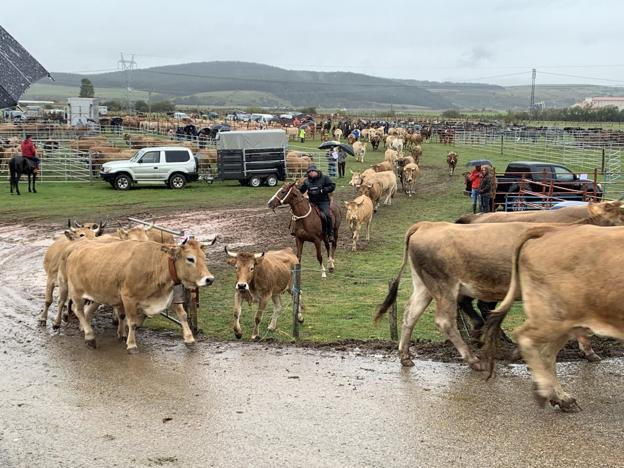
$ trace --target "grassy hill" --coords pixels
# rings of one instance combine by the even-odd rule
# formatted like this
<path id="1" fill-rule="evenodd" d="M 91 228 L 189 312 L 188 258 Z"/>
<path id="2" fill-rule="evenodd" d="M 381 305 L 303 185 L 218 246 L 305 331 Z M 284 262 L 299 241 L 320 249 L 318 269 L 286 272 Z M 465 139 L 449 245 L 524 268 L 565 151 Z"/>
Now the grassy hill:
<path id="1" fill-rule="evenodd" d="M 440 110 L 454 108 L 465 110 L 491 109 L 495 110 L 526 109 L 529 103 L 530 86 L 502 86 L 479 83 L 460 83 L 389 79 L 348 72 L 321 72 L 288 70 L 276 67 L 246 62 L 199 62 L 137 70 L 132 72 L 131 81 L 133 99 L 147 99 L 147 91 L 152 91 L 152 101 L 172 99 L 179 104 L 218 106 L 300 107 L 315 106 L 324 108 L 375 109 L 402 108 Z M 544 101 L 548 107 L 568 107 L 588 96 L 605 95 L 624 95 L 624 88 L 587 85 L 536 85 L 536 102 Z M 46 79 L 34 84 L 24 97 L 27 99 L 61 99 L 77 95 L 82 75 L 54 72 L 55 83 Z M 98 97 L 105 99 L 126 97 L 126 75 L 122 72 L 87 75 L 93 83 Z"/>

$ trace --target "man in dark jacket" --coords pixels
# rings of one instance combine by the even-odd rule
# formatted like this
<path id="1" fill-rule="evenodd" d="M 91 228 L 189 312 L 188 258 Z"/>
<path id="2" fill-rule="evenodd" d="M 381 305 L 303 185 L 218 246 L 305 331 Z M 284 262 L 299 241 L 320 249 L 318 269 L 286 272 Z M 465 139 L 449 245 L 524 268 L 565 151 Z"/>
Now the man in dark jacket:
<path id="1" fill-rule="evenodd" d="M 329 242 L 333 241 L 333 230 L 332 221 L 330 213 L 330 201 L 329 194 L 335 190 L 335 183 L 327 176 L 320 172 L 313 163 L 307 168 L 306 178 L 303 183 L 298 189 L 303 193 L 308 193 L 310 203 L 318 207 L 323 213 L 325 217 L 325 235 Z"/>
<path id="2" fill-rule="evenodd" d="M 492 176 L 488 166 L 483 166 L 481 170 L 482 177 L 480 183 L 479 188 L 479 192 L 481 204 L 480 209 L 481 212 L 490 212 L 491 210 L 492 181 Z"/>

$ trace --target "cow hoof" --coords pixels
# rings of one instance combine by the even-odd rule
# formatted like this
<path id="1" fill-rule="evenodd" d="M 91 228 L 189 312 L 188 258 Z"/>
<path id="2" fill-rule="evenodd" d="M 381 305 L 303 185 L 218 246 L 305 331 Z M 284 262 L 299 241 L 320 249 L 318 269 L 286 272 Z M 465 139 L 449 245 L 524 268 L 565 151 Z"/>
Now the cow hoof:
<path id="1" fill-rule="evenodd" d="M 537 389 L 534 384 L 533 391 L 533 395 L 534 399 L 538 405 L 539 407 L 544 408 L 547 399 L 541 395 L 539 393 Z"/>
<path id="2" fill-rule="evenodd" d="M 260 336 L 258 335 L 253 336 L 251 337 L 252 341 L 256 341 L 256 342 L 260 340 Z"/>
<path id="3" fill-rule="evenodd" d="M 303 324 L 304 322 L 304 317 L 300 314 L 298 314 L 297 319 L 298 323 Z"/>
<path id="4" fill-rule="evenodd" d="M 408 358 L 401 358 L 401 365 L 404 367 L 414 367 L 415 364 L 414 363 L 412 359 Z"/>
<path id="5" fill-rule="evenodd" d="M 585 359 L 590 362 L 599 362 L 602 360 L 601 357 L 594 352 L 589 354 L 584 355 Z"/>
<path id="6" fill-rule="evenodd" d="M 38 325 L 41 326 L 46 326 L 47 320 L 47 319 L 40 318 L 39 320 L 38 318 Z"/>
<path id="7" fill-rule="evenodd" d="M 138 347 L 135 346 L 127 349 L 127 353 L 132 355 L 140 353 L 139 352 Z"/>
<path id="8" fill-rule="evenodd" d="M 561 411 L 570 413 L 577 412 L 581 411 L 581 407 L 578 404 L 574 398 L 570 397 L 571 398 L 560 400 L 549 400 L 552 407 L 558 406 Z"/>
<path id="9" fill-rule="evenodd" d="M 185 341 L 184 343 L 186 347 L 191 349 L 195 348 L 195 344 L 196 344 L 195 340 L 191 340 L 193 341 Z"/>
<path id="10" fill-rule="evenodd" d="M 240 332 L 236 332 L 235 330 L 235 336 L 237 339 L 241 339 L 242 337 L 242 333 Z"/>
<path id="11" fill-rule="evenodd" d="M 95 338 L 91 339 L 86 339 L 85 342 L 88 348 L 96 349 L 96 342 Z"/>
<path id="12" fill-rule="evenodd" d="M 469 363 L 469 367 L 473 370 L 478 371 L 483 371 L 487 370 L 487 365 L 485 362 L 481 361 L 475 361 L 477 362 L 473 362 Z"/>

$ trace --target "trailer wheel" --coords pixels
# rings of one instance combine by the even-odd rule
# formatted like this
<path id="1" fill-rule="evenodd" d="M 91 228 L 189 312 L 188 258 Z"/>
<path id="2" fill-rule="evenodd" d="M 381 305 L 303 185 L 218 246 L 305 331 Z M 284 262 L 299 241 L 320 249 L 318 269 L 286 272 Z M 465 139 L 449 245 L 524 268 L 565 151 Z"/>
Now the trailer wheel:
<path id="1" fill-rule="evenodd" d="M 266 182 L 267 186 L 271 187 L 275 187 L 278 183 L 278 180 L 276 176 L 272 174 L 266 178 Z"/>
<path id="2" fill-rule="evenodd" d="M 249 180 L 249 182 L 248 182 L 251 187 L 258 187 L 262 185 L 262 180 L 260 177 L 256 176 L 252 176 Z"/>

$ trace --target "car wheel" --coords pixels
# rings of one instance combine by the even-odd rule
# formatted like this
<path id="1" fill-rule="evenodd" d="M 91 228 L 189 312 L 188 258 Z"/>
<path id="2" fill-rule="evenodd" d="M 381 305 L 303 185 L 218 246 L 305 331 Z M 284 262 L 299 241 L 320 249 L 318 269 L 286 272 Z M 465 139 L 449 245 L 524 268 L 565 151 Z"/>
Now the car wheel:
<path id="1" fill-rule="evenodd" d="M 169 183 L 170 188 L 175 189 L 181 189 L 185 187 L 186 183 L 186 179 L 184 175 L 180 174 L 175 174 L 170 178 Z"/>
<path id="2" fill-rule="evenodd" d="M 114 183 L 114 187 L 118 190 L 127 190 L 131 187 L 132 181 L 130 177 L 126 174 L 120 174 L 115 178 Z"/>
<path id="3" fill-rule="evenodd" d="M 275 175 L 271 175 L 267 177 L 266 182 L 267 186 L 271 187 L 275 187 L 278 183 L 278 179 L 277 178 Z"/>
<path id="4" fill-rule="evenodd" d="M 262 180 L 261 178 L 257 176 L 254 176 L 249 179 L 249 185 L 252 187 L 258 187 L 262 184 Z"/>

